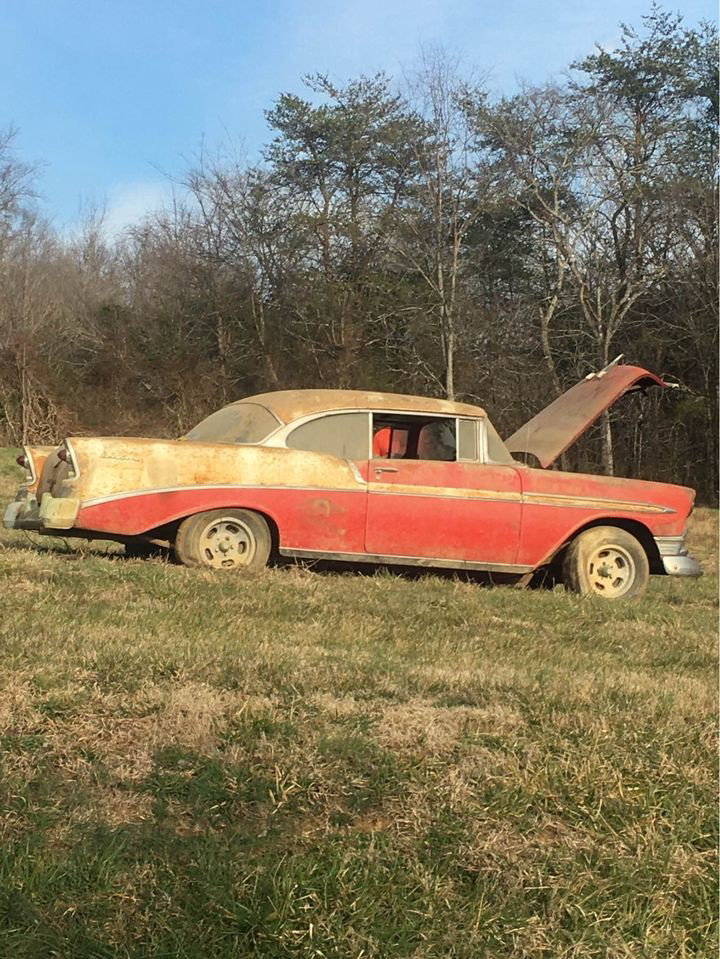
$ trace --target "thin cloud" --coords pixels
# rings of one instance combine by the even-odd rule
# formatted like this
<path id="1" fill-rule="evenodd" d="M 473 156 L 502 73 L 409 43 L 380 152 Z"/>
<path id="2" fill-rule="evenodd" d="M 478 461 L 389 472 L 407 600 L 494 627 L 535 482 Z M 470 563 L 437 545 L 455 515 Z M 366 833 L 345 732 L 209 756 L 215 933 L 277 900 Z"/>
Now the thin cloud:
<path id="1" fill-rule="evenodd" d="M 165 181 L 145 180 L 121 184 L 112 189 L 106 203 L 106 212 L 104 218 L 104 230 L 109 239 L 117 239 L 125 229 L 140 222 L 150 214 L 168 205 L 172 198 L 172 186 Z"/>

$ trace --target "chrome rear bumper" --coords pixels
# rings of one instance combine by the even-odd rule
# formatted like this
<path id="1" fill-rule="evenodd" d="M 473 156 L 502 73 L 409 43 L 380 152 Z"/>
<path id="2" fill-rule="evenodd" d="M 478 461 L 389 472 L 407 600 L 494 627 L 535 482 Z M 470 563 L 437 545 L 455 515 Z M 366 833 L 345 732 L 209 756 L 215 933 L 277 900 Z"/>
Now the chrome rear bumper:
<path id="1" fill-rule="evenodd" d="M 3 521 L 3 526 L 7 529 L 25 529 L 38 530 L 42 527 L 36 501 L 33 496 L 32 504 L 26 499 L 16 500 L 8 504 L 4 512 Z"/>
<path id="2" fill-rule="evenodd" d="M 4 527 L 8 529 L 22 529 L 43 532 L 49 530 L 61 529 L 66 530 L 72 528 L 79 509 L 79 500 L 72 498 L 66 498 L 54 497 L 46 492 L 39 506 L 34 495 L 21 496 L 9 504 L 4 513 L 3 520 Z"/>

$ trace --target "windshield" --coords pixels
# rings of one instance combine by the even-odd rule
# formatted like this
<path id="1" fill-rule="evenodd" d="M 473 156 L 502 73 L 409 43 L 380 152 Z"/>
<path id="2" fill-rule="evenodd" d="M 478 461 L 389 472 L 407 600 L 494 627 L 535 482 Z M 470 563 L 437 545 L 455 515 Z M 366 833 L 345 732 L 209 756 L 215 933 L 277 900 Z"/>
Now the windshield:
<path id="1" fill-rule="evenodd" d="M 265 407 L 252 403 L 238 403 L 212 413 L 186 434 L 185 439 L 191 441 L 249 444 L 257 444 L 263 440 L 282 423 Z"/>
<path id="2" fill-rule="evenodd" d="M 486 428 L 488 460 L 492 462 L 499 463 L 512 464 L 516 462 L 490 421 L 486 418 L 485 422 Z"/>

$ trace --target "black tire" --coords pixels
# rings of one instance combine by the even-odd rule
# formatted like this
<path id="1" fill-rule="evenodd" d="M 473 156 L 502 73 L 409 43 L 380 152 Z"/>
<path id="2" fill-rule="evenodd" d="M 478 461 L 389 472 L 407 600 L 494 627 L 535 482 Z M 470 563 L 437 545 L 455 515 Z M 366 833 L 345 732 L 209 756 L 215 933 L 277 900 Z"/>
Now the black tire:
<path id="1" fill-rule="evenodd" d="M 620 528 L 608 526 L 592 528 L 578 535 L 568 548 L 563 565 L 563 579 L 566 589 L 585 595 L 594 595 L 609 600 L 637 600 L 645 593 L 649 580 L 649 562 L 644 547 L 633 535 Z"/>
<path id="2" fill-rule="evenodd" d="M 174 546 L 175 555 L 182 564 L 191 567 L 201 567 L 213 569 L 242 569 L 249 570 L 263 568 L 267 563 L 272 545 L 272 540 L 268 524 L 262 516 L 252 511 L 233 508 L 214 510 L 196 514 L 183 521 L 179 527 Z"/>

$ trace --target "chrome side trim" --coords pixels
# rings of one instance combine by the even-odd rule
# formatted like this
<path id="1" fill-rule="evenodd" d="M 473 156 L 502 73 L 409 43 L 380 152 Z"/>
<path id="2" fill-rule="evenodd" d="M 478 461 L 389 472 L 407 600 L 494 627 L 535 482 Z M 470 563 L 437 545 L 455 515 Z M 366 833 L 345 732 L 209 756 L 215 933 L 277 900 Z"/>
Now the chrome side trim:
<path id="1" fill-rule="evenodd" d="M 531 492 L 523 493 L 523 503 L 534 506 L 549 506 L 563 508 L 582 508 L 631 512 L 676 513 L 674 509 L 653 504 L 600 498 L 576 496 L 569 494 L 555 494 Z"/>
<path id="2" fill-rule="evenodd" d="M 280 485 L 238 484 L 210 484 L 141 489 L 111 494 L 86 500 L 81 503 L 81 508 L 98 505 L 115 500 L 156 493 L 185 492 L 210 489 L 296 491 L 317 492 L 318 494 L 367 492 L 384 495 L 470 500 L 498 503 L 513 503 L 537 506 L 549 506 L 561 508 L 579 508 L 631 512 L 652 512 L 673 513 L 670 509 L 653 505 L 600 499 L 593 500 L 565 495 L 524 494 L 486 489 L 420 486 L 398 483 L 366 483 L 354 464 L 349 463 L 358 487 L 334 488 Z"/>
<path id="3" fill-rule="evenodd" d="M 474 500 L 482 500 L 488 502 L 512 502 L 526 505 L 565 508 L 576 508 L 630 512 L 648 512 L 671 513 L 676 511 L 657 505 L 615 500 L 583 497 L 564 494 L 517 493 L 510 491 L 476 488 L 435 487 L 396 483 L 384 483 L 370 482 L 369 492 L 388 495 L 437 497 Z"/>
<path id="4" fill-rule="evenodd" d="M 290 549 L 281 547 L 279 551 L 282 555 L 291 558 L 301 558 L 350 562 L 364 562 L 378 564 L 445 568 L 521 574 L 534 571 L 535 567 L 531 566 L 514 564 L 480 563 L 459 560 L 410 556 L 397 556 L 381 554 L 336 552 L 302 549 Z"/>
<path id="5" fill-rule="evenodd" d="M 221 489 L 232 490 L 262 490 L 315 492 L 319 494 L 330 493 L 366 493 L 366 486 L 362 480 L 364 486 L 341 488 L 311 487 L 282 485 L 272 486 L 260 484 L 208 484 L 159 488 L 150 488 L 110 494 L 104 496 L 82 501 L 80 505 L 81 509 L 106 503 L 112 501 L 152 494 Z"/>
<path id="6" fill-rule="evenodd" d="M 447 498 L 469 500 L 482 500 L 488 502 L 511 502 L 521 504 L 521 494 L 508 491 L 501 491 L 485 489 L 425 486 L 399 483 L 384 483 L 371 481 L 369 485 L 369 492 L 381 495 L 407 496 L 431 498 Z"/>
<path id="7" fill-rule="evenodd" d="M 367 487 L 367 482 L 362 475 L 360 471 L 354 462 L 350 460 L 346 461 L 350 468 L 357 482 L 363 486 L 363 487 Z"/>

